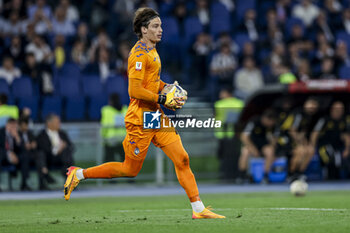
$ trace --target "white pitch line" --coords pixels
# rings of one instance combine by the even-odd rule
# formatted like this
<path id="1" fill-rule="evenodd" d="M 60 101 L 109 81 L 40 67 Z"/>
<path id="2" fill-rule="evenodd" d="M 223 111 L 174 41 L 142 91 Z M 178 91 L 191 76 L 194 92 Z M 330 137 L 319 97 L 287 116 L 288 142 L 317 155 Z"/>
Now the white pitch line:
<path id="1" fill-rule="evenodd" d="M 224 211 L 243 210 L 241 209 L 250 210 L 254 210 L 252 209 L 259 210 L 278 210 L 285 211 L 283 210 L 302 211 L 349 211 L 349 209 L 343 209 L 323 208 L 241 208 L 215 208 L 215 210 L 220 211 Z M 191 209 L 143 209 L 145 210 L 139 209 L 141 210 L 115 210 L 112 212 L 119 212 L 123 213 L 132 212 L 166 212 L 187 211 L 191 211 Z"/>

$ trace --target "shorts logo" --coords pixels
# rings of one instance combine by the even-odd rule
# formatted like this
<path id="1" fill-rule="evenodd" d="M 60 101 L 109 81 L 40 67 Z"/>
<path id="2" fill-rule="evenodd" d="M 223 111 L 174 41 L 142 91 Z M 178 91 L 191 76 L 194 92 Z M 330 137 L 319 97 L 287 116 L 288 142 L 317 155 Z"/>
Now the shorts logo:
<path id="1" fill-rule="evenodd" d="M 161 114 L 158 109 L 156 112 L 144 112 L 143 115 L 143 128 L 146 129 L 160 129 L 161 123 Z"/>
<path id="2" fill-rule="evenodd" d="M 135 69 L 135 70 L 139 70 L 139 72 L 142 68 L 142 62 L 136 62 Z"/>
<path id="3" fill-rule="evenodd" d="M 134 151 L 134 154 L 137 155 L 138 155 L 140 151 L 138 147 L 136 147 Z"/>

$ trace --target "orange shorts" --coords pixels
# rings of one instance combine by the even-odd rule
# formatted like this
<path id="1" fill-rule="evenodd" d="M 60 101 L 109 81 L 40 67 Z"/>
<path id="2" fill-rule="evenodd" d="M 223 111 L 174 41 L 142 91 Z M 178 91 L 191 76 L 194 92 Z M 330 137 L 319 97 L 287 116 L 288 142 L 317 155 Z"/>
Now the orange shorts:
<path id="1" fill-rule="evenodd" d="M 126 123 L 127 134 L 123 142 L 124 152 L 125 150 L 125 155 L 132 159 L 137 160 L 144 160 L 147 154 L 148 149 L 151 142 L 157 147 L 161 148 L 174 142 L 181 139 L 173 126 L 167 129 L 143 129 L 143 125 L 135 125 Z"/>

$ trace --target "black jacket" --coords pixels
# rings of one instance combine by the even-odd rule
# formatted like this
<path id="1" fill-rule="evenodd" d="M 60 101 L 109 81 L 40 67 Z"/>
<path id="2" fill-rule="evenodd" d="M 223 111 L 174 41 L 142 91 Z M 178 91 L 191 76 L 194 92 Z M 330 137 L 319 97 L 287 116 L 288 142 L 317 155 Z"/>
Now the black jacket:
<path id="1" fill-rule="evenodd" d="M 49 137 L 46 131 L 46 128 L 39 133 L 39 134 L 37 138 L 38 149 L 46 154 L 52 154 L 52 145 Z M 64 141 L 67 145 L 67 149 L 73 151 L 74 151 L 74 146 L 70 140 L 68 136 L 64 131 L 60 130 L 58 131 L 60 139 Z"/>

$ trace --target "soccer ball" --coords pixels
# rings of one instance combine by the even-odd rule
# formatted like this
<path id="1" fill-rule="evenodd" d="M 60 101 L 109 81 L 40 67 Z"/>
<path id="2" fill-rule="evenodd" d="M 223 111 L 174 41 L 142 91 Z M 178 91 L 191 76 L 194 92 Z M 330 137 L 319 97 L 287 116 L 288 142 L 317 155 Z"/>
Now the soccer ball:
<path id="1" fill-rule="evenodd" d="M 182 88 L 178 83 L 179 82 L 175 81 L 174 84 L 167 84 L 162 90 L 160 94 L 165 95 L 171 91 L 174 86 L 176 88 L 174 96 L 177 97 L 185 97 L 183 101 L 183 103 L 186 101 L 187 97 L 187 91 Z"/>
<path id="2" fill-rule="evenodd" d="M 292 182 L 290 186 L 290 191 L 293 195 L 298 196 L 304 196 L 306 193 L 308 189 L 308 185 L 305 181 L 301 180 L 296 180 Z"/>

